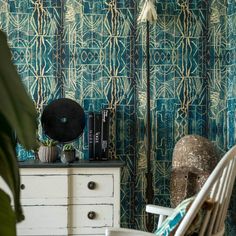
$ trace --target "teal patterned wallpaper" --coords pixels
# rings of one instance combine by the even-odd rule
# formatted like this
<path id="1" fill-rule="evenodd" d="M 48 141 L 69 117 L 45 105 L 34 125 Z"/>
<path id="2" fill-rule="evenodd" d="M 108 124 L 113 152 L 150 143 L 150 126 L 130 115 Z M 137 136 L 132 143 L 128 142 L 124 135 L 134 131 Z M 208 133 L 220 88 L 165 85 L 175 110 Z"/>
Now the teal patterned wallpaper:
<path id="1" fill-rule="evenodd" d="M 169 206 L 169 180 L 171 168 L 172 153 L 175 143 L 184 135 L 192 133 L 207 136 L 207 82 L 206 78 L 207 30 L 207 24 L 208 6 L 205 1 L 192 1 L 189 3 L 186 1 L 165 1 L 156 1 L 156 6 L 158 18 L 156 23 L 152 27 L 150 31 L 151 59 L 151 94 L 152 99 L 151 104 L 152 116 L 152 165 L 154 177 L 154 204 Z M 136 223 L 139 228 L 143 228 L 145 224 L 144 210 L 143 206 L 145 203 L 145 174 L 146 170 L 145 149 L 145 142 L 143 130 L 139 129 L 137 140 L 137 181 L 136 189 L 137 193 L 136 197 L 137 201 L 141 199 L 143 204 L 138 205 L 138 211 L 143 213 L 136 217 Z M 137 68 L 137 108 L 138 112 L 137 119 L 138 127 L 142 127 L 144 122 L 145 112 L 145 95 L 145 61 L 139 52 Z M 143 56 L 145 54 L 145 36 L 146 30 L 145 25 L 138 27 L 137 42 L 137 47 Z"/>
<path id="2" fill-rule="evenodd" d="M 50 100 L 62 97 L 73 98 L 82 105 L 85 111 L 98 111 L 104 107 L 110 107 L 113 112 L 112 141 L 117 158 L 124 160 L 127 166 L 122 170 L 121 189 L 121 226 L 126 227 L 145 229 L 145 217 L 144 208 L 145 204 L 146 168 L 145 145 L 146 93 L 146 56 L 145 45 L 146 29 L 144 23 L 136 24 L 143 0 L 0 0 L 0 28 L 6 32 L 11 47 L 14 62 L 28 91 L 33 99 L 39 115 Z M 154 182 L 155 204 L 169 205 L 169 179 L 171 168 L 172 151 L 176 142 L 184 135 L 194 133 L 208 137 L 224 152 L 236 142 L 235 124 L 236 92 L 236 0 L 155 0 L 158 17 L 158 21 L 150 26 L 151 99 L 152 141 L 151 159 Z M 236 202 L 235 192 L 232 203 L 232 216 L 229 220 L 230 226 L 228 235 L 236 235 Z M 86 159 L 88 148 L 86 134 L 76 143 L 81 159 Z M 34 153 L 18 149 L 20 159 L 34 158 Z"/>
<path id="3" fill-rule="evenodd" d="M 208 136 L 218 147 L 223 153 L 233 145 L 235 144 L 236 138 L 235 128 L 236 126 L 236 112 L 235 108 L 236 102 L 235 98 L 236 74 L 235 75 L 236 65 L 236 2 L 224 0 L 225 1 L 211 1 L 209 9 L 210 13 L 209 18 L 208 47 L 210 59 L 208 63 L 207 74 L 207 79 L 209 84 L 208 95 Z M 231 210 L 228 221 L 228 235 L 236 235 L 236 185 L 233 192 L 233 197 L 231 201 Z"/>

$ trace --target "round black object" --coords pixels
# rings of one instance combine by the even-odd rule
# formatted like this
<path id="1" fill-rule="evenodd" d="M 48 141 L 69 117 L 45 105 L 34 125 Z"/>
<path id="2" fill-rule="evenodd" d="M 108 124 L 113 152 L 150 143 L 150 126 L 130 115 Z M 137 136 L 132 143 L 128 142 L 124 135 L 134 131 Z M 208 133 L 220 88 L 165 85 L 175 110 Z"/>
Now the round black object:
<path id="1" fill-rule="evenodd" d="M 62 98 L 53 101 L 53 102 L 46 106 L 41 117 L 42 127 L 46 135 L 50 137 L 50 138 L 59 142 L 69 142 L 79 137 L 83 132 L 85 125 L 85 115 L 82 107 L 76 102 L 70 99 L 66 98 Z"/>

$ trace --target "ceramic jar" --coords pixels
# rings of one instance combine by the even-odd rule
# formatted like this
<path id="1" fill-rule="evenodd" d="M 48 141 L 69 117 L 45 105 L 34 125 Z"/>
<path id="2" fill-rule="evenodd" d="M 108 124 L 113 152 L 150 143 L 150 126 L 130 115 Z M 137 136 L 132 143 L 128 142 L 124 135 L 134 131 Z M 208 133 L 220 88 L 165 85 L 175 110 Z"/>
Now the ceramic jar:
<path id="1" fill-rule="evenodd" d="M 38 156 L 40 161 L 43 162 L 49 163 L 57 161 L 56 160 L 58 155 L 58 151 L 57 146 L 45 146 L 41 145 L 38 152 Z"/>
<path id="2" fill-rule="evenodd" d="M 75 150 L 65 150 L 67 151 L 63 151 L 61 157 L 61 162 L 64 163 L 70 163 L 74 161 L 75 161 Z"/>

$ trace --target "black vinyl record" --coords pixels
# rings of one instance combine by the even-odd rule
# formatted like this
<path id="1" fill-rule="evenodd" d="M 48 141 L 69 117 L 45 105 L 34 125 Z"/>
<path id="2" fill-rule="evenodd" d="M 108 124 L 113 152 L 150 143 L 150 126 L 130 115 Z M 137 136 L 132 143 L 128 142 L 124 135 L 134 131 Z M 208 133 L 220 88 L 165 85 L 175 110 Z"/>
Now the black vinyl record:
<path id="1" fill-rule="evenodd" d="M 79 137 L 83 132 L 85 125 L 85 115 L 82 107 L 76 102 L 70 99 L 66 98 L 62 98 L 53 101 L 53 102 L 46 106 L 41 117 L 42 127 L 46 135 L 50 137 L 50 138 L 59 142 L 70 142 Z"/>

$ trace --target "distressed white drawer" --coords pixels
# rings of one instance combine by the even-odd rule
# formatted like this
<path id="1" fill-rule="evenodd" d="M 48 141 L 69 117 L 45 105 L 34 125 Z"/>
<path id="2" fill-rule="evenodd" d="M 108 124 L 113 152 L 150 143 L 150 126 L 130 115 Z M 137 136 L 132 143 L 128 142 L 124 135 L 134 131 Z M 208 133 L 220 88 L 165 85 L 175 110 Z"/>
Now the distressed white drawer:
<path id="1" fill-rule="evenodd" d="M 25 220 L 18 224 L 17 225 L 17 230 L 18 234 L 23 235 L 65 235 L 68 233 L 67 226 L 67 206 L 23 206 L 24 216 L 25 214 Z"/>
<path id="2" fill-rule="evenodd" d="M 51 235 L 58 236 L 67 236 L 71 235 L 86 236 L 93 236 L 104 235 L 105 227 L 119 227 L 120 203 L 120 168 L 95 168 L 97 167 L 87 168 L 25 168 L 21 169 L 21 184 L 22 182 L 21 200 L 26 218 L 24 222 L 17 224 L 17 235 L 22 236 L 47 236 Z M 91 212 L 95 212 L 95 215 L 91 214 Z"/>
<path id="3" fill-rule="evenodd" d="M 100 175 L 94 174 L 89 175 L 85 174 L 81 174 L 83 175 L 70 175 L 70 186 L 72 186 L 71 191 L 72 191 L 71 196 L 74 198 L 87 198 L 87 197 L 91 198 L 96 197 L 113 197 L 114 195 L 114 176 L 111 174 Z"/>
<path id="4" fill-rule="evenodd" d="M 61 175 L 42 175 L 30 176 L 26 175 L 28 176 L 21 176 L 21 190 L 22 188 L 21 194 L 22 204 L 25 205 L 32 205 L 36 204 L 38 205 L 51 204 L 55 205 L 60 204 L 67 204 L 68 192 L 68 181 L 67 176 Z"/>
<path id="5" fill-rule="evenodd" d="M 102 233 L 104 234 L 105 227 L 109 227 L 113 226 L 113 216 L 114 212 L 113 205 L 109 205 L 105 204 L 103 205 L 72 205 L 69 207 L 69 211 L 72 218 L 71 221 L 72 224 L 70 229 L 69 230 L 70 233 L 75 234 L 97 234 Z"/>

